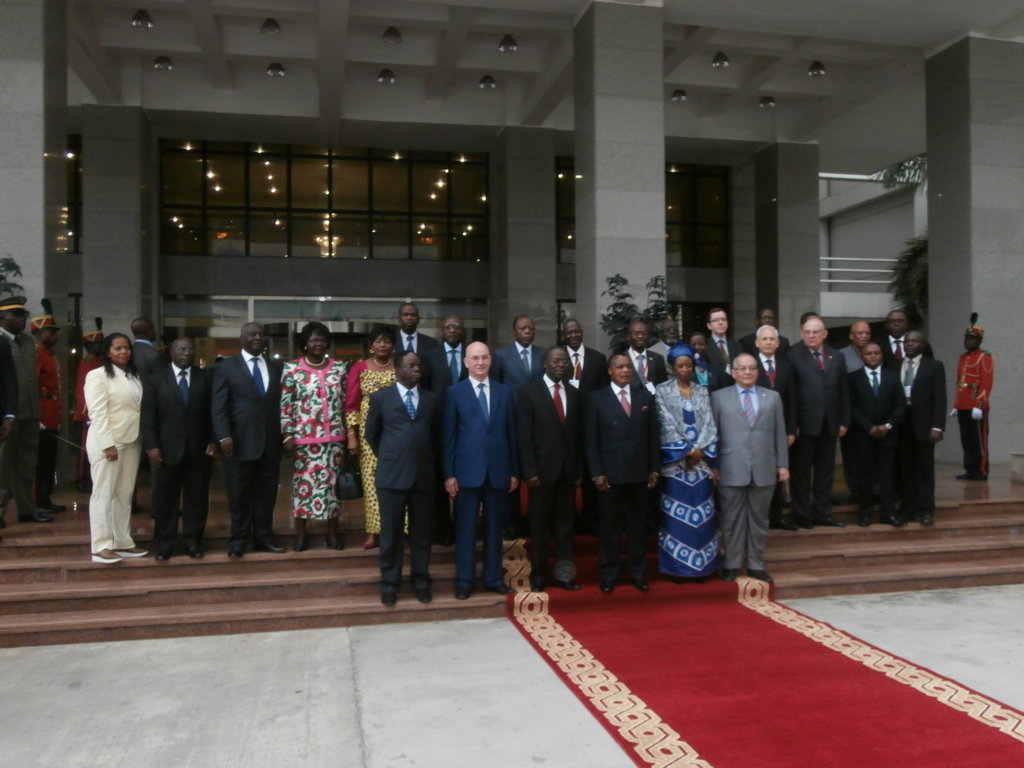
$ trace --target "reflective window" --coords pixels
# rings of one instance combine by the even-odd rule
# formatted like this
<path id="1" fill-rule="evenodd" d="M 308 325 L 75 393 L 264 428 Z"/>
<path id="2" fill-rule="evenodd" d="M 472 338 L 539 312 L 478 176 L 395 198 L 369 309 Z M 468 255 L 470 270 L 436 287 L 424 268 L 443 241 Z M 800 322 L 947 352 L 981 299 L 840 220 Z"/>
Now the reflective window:
<path id="1" fill-rule="evenodd" d="M 161 146 L 161 243 L 165 254 L 237 255 L 276 258 L 316 258 L 458 260 L 486 261 L 489 254 L 488 232 L 487 155 L 475 153 L 429 152 L 345 147 L 333 150 L 315 146 L 179 140 L 165 140 Z"/>

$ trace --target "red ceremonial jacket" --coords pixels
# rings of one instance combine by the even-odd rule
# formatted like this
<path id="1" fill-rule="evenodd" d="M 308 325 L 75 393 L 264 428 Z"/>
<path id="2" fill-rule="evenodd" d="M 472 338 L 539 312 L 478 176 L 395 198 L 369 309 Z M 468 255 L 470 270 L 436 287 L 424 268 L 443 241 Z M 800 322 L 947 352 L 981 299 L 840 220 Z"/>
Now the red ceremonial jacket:
<path id="1" fill-rule="evenodd" d="M 36 365 L 37 382 L 40 395 L 40 422 L 49 430 L 59 430 L 63 409 L 63 405 L 60 393 L 60 372 L 58 360 L 50 348 L 37 344 Z"/>
<path id="2" fill-rule="evenodd" d="M 994 359 L 990 353 L 981 349 L 977 349 L 961 354 L 958 365 L 955 405 L 956 410 L 970 410 L 974 408 L 979 408 L 986 412 L 989 408 L 989 399 L 993 384 L 994 370 Z"/>

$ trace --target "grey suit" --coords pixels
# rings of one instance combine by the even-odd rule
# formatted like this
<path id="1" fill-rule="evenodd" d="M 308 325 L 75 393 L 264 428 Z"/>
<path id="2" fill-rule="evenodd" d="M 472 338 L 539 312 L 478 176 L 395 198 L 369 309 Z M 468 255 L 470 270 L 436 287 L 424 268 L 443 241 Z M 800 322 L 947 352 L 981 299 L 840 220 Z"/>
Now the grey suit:
<path id="1" fill-rule="evenodd" d="M 779 468 L 788 467 L 788 452 L 785 419 L 782 400 L 776 391 L 757 386 L 755 390 L 759 405 L 754 425 L 750 425 L 742 408 L 739 385 L 712 392 L 712 409 L 718 428 L 719 495 L 722 536 L 725 552 L 724 569 L 737 569 L 746 564 L 748 569 L 763 570 L 763 554 L 768 532 L 768 514 Z"/>

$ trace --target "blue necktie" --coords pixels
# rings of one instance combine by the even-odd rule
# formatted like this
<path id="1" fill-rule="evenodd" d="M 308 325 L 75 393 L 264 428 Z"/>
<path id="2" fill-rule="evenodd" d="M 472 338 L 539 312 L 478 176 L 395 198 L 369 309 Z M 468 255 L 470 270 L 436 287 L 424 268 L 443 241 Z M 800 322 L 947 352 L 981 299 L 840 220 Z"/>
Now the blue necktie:
<path id="1" fill-rule="evenodd" d="M 188 399 L 188 391 L 189 389 L 187 377 L 187 371 L 183 370 L 179 374 L 179 382 L 178 387 L 181 400 L 184 405 L 187 405 Z"/>
<path id="2" fill-rule="evenodd" d="M 528 376 L 531 372 L 530 350 L 527 348 L 522 351 L 521 355 L 523 366 Z"/>
<path id="3" fill-rule="evenodd" d="M 459 379 L 459 375 L 460 371 L 457 358 L 457 349 L 449 349 L 450 360 L 449 367 L 451 379 L 451 383 L 457 383 Z"/>
<path id="4" fill-rule="evenodd" d="M 257 391 L 261 398 L 265 396 L 266 391 L 262 376 L 258 366 L 259 358 L 253 357 L 251 360 L 253 368 L 253 378 Z"/>
<path id="5" fill-rule="evenodd" d="M 416 407 L 413 401 L 413 394 L 412 390 L 408 390 L 406 394 L 405 399 L 405 406 L 410 418 L 411 419 L 415 419 L 416 411 Z"/>
<path id="6" fill-rule="evenodd" d="M 878 396 L 879 388 L 878 372 L 874 369 L 871 373 L 872 380 L 871 383 L 874 393 L 876 397 Z"/>
<path id="7" fill-rule="evenodd" d="M 484 383 L 480 383 L 477 385 L 478 389 L 478 401 L 482 410 L 485 421 L 489 421 L 489 410 L 486 396 Z"/>

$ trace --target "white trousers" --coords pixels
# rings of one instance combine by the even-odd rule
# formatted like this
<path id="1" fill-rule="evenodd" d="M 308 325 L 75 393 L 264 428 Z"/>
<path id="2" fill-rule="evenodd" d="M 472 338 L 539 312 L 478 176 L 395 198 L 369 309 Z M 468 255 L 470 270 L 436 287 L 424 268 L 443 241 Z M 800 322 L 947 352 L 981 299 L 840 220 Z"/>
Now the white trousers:
<path id="1" fill-rule="evenodd" d="M 93 481 L 93 488 L 89 505 L 90 523 L 93 553 L 98 553 L 105 549 L 116 550 L 130 549 L 135 545 L 130 533 L 131 504 L 136 477 L 141 457 L 141 441 L 125 445 L 117 445 L 118 457 L 116 461 L 106 460 L 103 449 L 93 445 L 87 445 Z"/>

